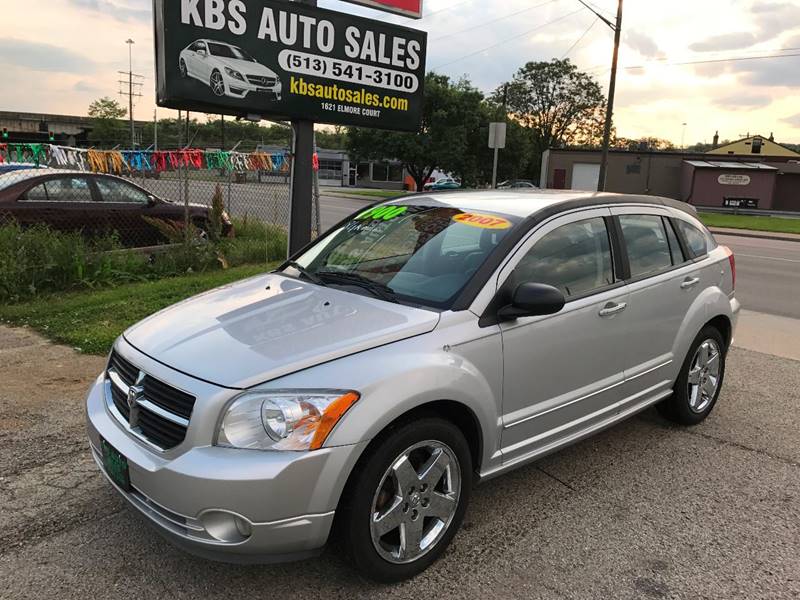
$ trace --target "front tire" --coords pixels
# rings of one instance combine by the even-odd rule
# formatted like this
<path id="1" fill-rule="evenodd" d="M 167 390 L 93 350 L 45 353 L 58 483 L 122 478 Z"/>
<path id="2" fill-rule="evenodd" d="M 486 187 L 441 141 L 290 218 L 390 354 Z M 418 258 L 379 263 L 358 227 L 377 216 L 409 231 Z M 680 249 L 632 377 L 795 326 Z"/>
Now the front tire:
<path id="1" fill-rule="evenodd" d="M 182 57 L 179 62 L 179 66 L 180 76 L 185 79 L 188 75 L 188 71 L 187 66 L 185 61 Z"/>
<path id="2" fill-rule="evenodd" d="M 657 405 L 659 412 L 668 419 L 683 425 L 694 425 L 703 421 L 710 413 L 719 397 L 725 373 L 726 345 L 723 336 L 718 329 L 707 325 L 697 336 L 691 345 L 676 381 L 672 396 Z"/>
<path id="3" fill-rule="evenodd" d="M 225 95 L 225 85 L 223 77 L 219 71 L 215 69 L 210 76 L 210 80 L 209 84 L 212 90 L 215 95 L 220 97 Z"/>
<path id="4" fill-rule="evenodd" d="M 341 507 L 341 535 L 355 565 L 364 576 L 380 582 L 395 582 L 413 577 L 427 568 L 443 553 L 460 526 L 468 503 L 472 482 L 472 462 L 469 447 L 460 429 L 450 422 L 437 417 L 420 419 L 389 431 L 375 446 L 368 449 L 364 459 L 356 468 Z"/>

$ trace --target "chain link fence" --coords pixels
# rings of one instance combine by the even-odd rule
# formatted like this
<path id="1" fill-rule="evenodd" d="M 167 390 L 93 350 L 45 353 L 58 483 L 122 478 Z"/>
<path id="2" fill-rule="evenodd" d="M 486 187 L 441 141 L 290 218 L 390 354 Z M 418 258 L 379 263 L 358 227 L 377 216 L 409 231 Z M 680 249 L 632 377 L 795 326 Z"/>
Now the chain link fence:
<path id="1" fill-rule="evenodd" d="M 84 237 L 95 239 L 111 236 L 122 247 L 151 247 L 194 238 L 233 238 L 253 232 L 254 228 L 265 227 L 287 231 L 290 217 L 291 156 L 287 153 L 205 151 L 189 149 L 158 151 L 95 151 L 44 144 L 0 144 L 0 225 L 12 223 L 22 227 L 45 225 L 54 230 L 81 233 Z M 312 237 L 318 236 L 320 219 L 318 186 L 314 186 L 312 218 Z"/>

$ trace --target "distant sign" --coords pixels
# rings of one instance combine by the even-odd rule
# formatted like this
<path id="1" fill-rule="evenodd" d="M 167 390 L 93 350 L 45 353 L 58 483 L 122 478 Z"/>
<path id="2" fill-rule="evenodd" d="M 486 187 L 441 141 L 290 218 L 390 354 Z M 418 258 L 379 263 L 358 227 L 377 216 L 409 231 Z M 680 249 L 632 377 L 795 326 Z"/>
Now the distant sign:
<path id="1" fill-rule="evenodd" d="M 489 125 L 489 132 L 488 147 L 491 149 L 501 149 L 505 148 L 506 136 L 506 122 L 491 122 Z"/>
<path id="2" fill-rule="evenodd" d="M 388 12 L 398 14 L 417 19 L 422 18 L 422 0 L 344 0 L 351 3 L 363 5 Z"/>
<path id="3" fill-rule="evenodd" d="M 745 186 L 750 184 L 751 180 L 750 176 L 742 174 L 722 174 L 718 176 L 718 183 L 722 185 L 730 185 Z"/>
<path id="4" fill-rule="evenodd" d="M 425 68 L 427 33 L 417 30 L 282 0 L 154 0 L 156 52 L 157 100 L 159 106 L 212 113 L 280 119 L 300 118 L 325 123 L 403 130 L 417 130 L 420 121 Z"/>
<path id="5" fill-rule="evenodd" d="M 741 208 L 756 209 L 758 206 L 758 198 L 734 198 L 724 197 L 723 200 L 723 207 Z"/>

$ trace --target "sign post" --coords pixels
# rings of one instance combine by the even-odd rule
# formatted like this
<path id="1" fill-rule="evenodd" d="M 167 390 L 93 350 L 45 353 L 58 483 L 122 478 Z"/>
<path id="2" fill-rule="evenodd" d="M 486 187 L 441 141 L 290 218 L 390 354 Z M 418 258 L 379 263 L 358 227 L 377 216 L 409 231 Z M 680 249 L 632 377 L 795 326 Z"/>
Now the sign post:
<path id="1" fill-rule="evenodd" d="M 491 122 L 489 125 L 489 135 L 488 146 L 490 149 L 494 149 L 492 179 L 492 189 L 496 189 L 497 179 L 498 153 L 499 149 L 505 148 L 506 134 L 506 122 Z"/>

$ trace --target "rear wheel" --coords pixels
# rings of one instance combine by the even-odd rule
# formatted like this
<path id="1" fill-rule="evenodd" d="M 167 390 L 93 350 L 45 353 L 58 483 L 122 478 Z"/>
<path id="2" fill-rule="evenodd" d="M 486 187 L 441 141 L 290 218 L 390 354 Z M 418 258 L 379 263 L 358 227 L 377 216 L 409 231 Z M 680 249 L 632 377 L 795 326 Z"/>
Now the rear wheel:
<path id="1" fill-rule="evenodd" d="M 342 536 L 356 566 L 366 577 L 383 582 L 398 581 L 412 577 L 424 570 L 442 554 L 461 524 L 470 494 L 472 466 L 468 445 L 461 431 L 454 424 L 439 418 L 425 418 L 391 431 L 374 449 L 370 449 L 365 462 L 357 467 L 342 506 Z"/>
<path id="2" fill-rule="evenodd" d="M 691 425 L 699 423 L 706 418 L 715 405 L 721 390 L 725 369 L 726 347 L 722 334 L 715 328 L 708 326 L 700 332 L 691 345 L 675 384 L 672 396 L 659 404 L 658 408 L 662 415 L 680 424 Z"/>

